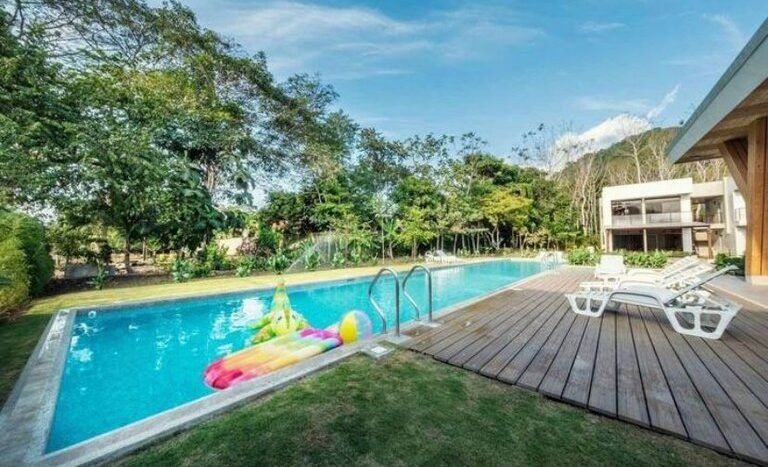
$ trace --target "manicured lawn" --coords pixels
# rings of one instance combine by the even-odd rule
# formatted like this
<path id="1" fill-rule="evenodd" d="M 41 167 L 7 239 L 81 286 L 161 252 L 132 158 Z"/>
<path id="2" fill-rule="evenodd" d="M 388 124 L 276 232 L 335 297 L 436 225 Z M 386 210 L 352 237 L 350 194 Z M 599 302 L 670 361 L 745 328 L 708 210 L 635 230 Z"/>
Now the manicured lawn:
<path id="1" fill-rule="evenodd" d="M 234 411 L 123 459 L 119 464 L 128 466 L 185 465 L 295 465 L 300 464 L 343 465 L 735 465 L 739 462 L 705 449 L 620 422 L 595 416 L 583 410 L 548 400 L 533 393 L 499 383 L 406 351 L 401 351 L 379 363 L 365 356 L 358 356 L 267 398 Z"/>
<path id="2" fill-rule="evenodd" d="M 277 275 L 261 275 L 243 278 L 231 277 L 201 279 L 183 283 L 162 284 L 88 291 L 58 295 L 35 300 L 25 312 L 9 321 L 0 321 L 0 406 L 6 400 L 35 345 L 44 329 L 52 313 L 61 308 L 104 304 L 119 301 L 154 299 L 228 292 L 258 287 L 273 286 L 277 280 Z M 340 279 L 375 274 L 380 267 L 376 266 L 289 274 L 283 277 L 289 285 L 322 280 Z M 390 266 L 396 270 L 407 270 L 413 263 Z"/>

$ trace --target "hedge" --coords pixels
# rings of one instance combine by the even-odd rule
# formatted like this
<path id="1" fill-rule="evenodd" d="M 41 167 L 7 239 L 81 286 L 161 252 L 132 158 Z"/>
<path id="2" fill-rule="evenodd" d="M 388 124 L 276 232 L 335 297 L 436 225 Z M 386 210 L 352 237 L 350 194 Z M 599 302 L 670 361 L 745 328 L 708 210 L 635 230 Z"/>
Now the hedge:
<path id="1" fill-rule="evenodd" d="M 18 213 L 5 213 L 0 218 L 0 241 L 10 238 L 14 238 L 18 240 L 22 251 L 25 257 L 26 269 L 29 283 L 28 287 L 30 296 L 38 296 L 43 290 L 48 281 L 52 278 L 54 271 L 54 263 L 50 254 L 50 248 L 45 237 L 45 231 L 43 225 L 32 217 Z"/>
<path id="2" fill-rule="evenodd" d="M 17 308 L 25 302 L 29 294 L 29 278 L 26 257 L 22 249 L 21 241 L 14 237 L 10 237 L 0 241 L 0 276 L 9 280 L 10 284 L 0 285 L 0 317 Z"/>

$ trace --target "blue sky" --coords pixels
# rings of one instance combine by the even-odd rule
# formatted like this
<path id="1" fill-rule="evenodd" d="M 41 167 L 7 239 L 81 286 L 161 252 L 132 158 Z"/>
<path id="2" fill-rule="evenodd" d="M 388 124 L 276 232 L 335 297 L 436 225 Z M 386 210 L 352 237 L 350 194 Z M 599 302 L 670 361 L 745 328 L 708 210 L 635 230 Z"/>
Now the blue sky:
<path id="1" fill-rule="evenodd" d="M 209 0 L 185 1 L 197 14 L 200 23 L 238 41 L 249 52 L 264 51 L 275 77 L 281 80 L 294 73 L 318 73 L 340 93 L 340 106 L 363 126 L 373 126 L 392 138 L 429 133 L 459 134 L 472 130 L 488 141 L 488 150 L 501 155 L 508 154 L 522 133 L 544 123 L 558 129 L 569 128 L 574 136 L 595 141 L 598 146 L 608 144 L 632 128 L 674 124 L 686 119 L 768 14 L 768 3 L 764 0 L 699 1 L 693 0 L 656 1 L 626 0 L 468 2 L 464 1 L 336 1 L 312 2 Z"/>

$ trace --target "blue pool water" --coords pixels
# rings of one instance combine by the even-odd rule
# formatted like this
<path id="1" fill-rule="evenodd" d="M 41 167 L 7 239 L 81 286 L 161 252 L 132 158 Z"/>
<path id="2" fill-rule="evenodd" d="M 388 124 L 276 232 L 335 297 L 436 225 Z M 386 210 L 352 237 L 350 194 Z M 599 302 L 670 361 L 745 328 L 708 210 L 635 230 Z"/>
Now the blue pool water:
<path id="1" fill-rule="evenodd" d="M 207 365 L 223 356 L 246 347 L 253 332 L 249 327 L 270 305 L 272 291 L 264 291 L 152 304 L 102 311 L 80 311 L 76 317 L 71 342 L 64 367 L 56 408 L 47 446 L 49 453 L 210 394 L 214 391 L 204 384 L 202 374 Z M 540 271 L 540 263 L 532 261 L 493 261 L 433 270 L 433 294 L 435 311 L 487 293 Z M 292 287 L 287 276 L 288 290 L 293 308 L 304 315 L 313 327 L 324 328 L 337 322 L 350 309 L 364 310 L 371 318 L 375 332 L 381 331 L 382 325 L 369 304 L 367 294 L 370 278 L 331 283 Z M 390 328 L 394 325 L 394 295 L 392 278 L 382 278 L 374 295 L 385 311 Z M 426 280 L 422 273 L 409 279 L 408 290 L 426 313 Z M 401 316 L 403 322 L 413 319 L 413 310 L 403 298 Z"/>

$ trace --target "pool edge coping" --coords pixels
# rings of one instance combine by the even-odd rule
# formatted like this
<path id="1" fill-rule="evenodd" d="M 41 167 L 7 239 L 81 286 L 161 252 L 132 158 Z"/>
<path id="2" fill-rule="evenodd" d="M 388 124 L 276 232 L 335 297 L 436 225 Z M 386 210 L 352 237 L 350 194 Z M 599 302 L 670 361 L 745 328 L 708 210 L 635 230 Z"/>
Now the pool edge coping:
<path id="1" fill-rule="evenodd" d="M 368 346 L 383 341 L 397 344 L 408 339 L 394 339 L 392 333 L 380 334 L 369 340 L 329 351 L 259 379 L 242 383 L 231 390 L 214 393 L 167 410 L 50 453 L 45 452 L 52 424 L 68 346 L 71 341 L 72 328 L 78 312 L 89 310 L 114 310 L 151 303 L 164 303 L 241 294 L 269 290 L 275 286 L 265 285 L 218 293 L 186 294 L 180 296 L 69 307 L 58 310 L 53 314 L 0 412 L 0 426 L 15 422 L 12 429 L 0 431 L 0 446 L 4 455 L 8 447 L 14 456 L 12 460 L 24 465 L 80 465 L 106 462 L 117 458 L 144 446 L 165 438 L 280 389 L 293 382 L 348 358 Z M 460 309 L 518 286 L 541 275 L 550 273 L 554 269 L 547 269 L 484 294 L 450 306 L 440 311 L 439 317 L 446 316 Z M 469 262 L 433 265 L 430 269 L 436 270 L 495 261 L 512 261 L 539 262 L 529 258 L 506 258 L 502 257 Z M 342 283 L 373 278 L 373 273 L 356 276 L 298 283 L 295 287 Z M 14 421 L 12 414 L 24 403 L 38 407 L 30 415 Z M 29 381 L 35 372 L 44 374 L 36 376 L 46 382 L 42 391 L 29 388 Z M 65 319 L 56 336 L 52 334 L 57 320 Z M 49 361 L 41 361 L 43 351 L 54 352 Z M 26 403 L 21 397 L 25 396 L 42 402 L 36 404 Z M 418 325 L 422 322 L 408 322 L 400 331 Z M 50 348 L 45 345 L 52 340 L 56 340 Z M 124 436 L 134 430 L 140 430 L 136 434 Z M 165 420 L 165 424 L 156 423 Z"/>

